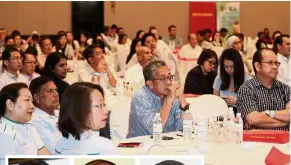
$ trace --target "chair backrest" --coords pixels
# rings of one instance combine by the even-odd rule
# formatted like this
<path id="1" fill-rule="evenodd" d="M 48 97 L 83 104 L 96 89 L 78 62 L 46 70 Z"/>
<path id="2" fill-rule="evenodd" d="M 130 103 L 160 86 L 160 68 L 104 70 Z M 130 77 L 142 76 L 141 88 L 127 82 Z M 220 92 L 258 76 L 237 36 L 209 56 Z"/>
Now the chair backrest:
<path id="1" fill-rule="evenodd" d="M 186 100 L 190 103 L 190 112 L 192 115 L 194 119 L 198 117 L 204 117 L 208 118 L 212 116 L 214 116 L 227 115 L 228 111 L 228 107 L 225 101 L 221 98 L 217 96 L 213 95 L 208 95 L 202 95 L 196 98 L 190 98 Z"/>

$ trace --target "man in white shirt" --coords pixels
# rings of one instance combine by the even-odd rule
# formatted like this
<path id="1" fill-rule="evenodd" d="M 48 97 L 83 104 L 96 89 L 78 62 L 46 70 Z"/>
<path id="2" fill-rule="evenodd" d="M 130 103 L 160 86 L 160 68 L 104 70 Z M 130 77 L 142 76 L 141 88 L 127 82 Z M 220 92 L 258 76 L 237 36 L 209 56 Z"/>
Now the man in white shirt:
<path id="1" fill-rule="evenodd" d="M 115 92 L 117 85 L 117 80 L 115 75 L 113 69 L 111 69 L 105 59 L 104 53 L 104 47 L 105 46 L 100 43 L 98 44 L 94 44 L 89 46 L 84 50 L 83 54 L 87 62 L 85 63 L 85 67 L 79 71 L 78 77 L 79 81 L 90 82 L 97 83 L 95 84 L 100 84 L 105 90 L 110 88 L 115 94 L 116 90 Z"/>
<path id="2" fill-rule="evenodd" d="M 103 34 L 102 32 L 101 35 L 103 39 L 105 46 L 107 47 L 112 51 L 113 51 L 112 49 L 114 45 L 113 38 L 112 40 L 111 33 L 111 28 L 108 26 L 104 26 L 103 30 Z"/>
<path id="3" fill-rule="evenodd" d="M 184 45 L 179 52 L 179 54 L 181 57 L 194 59 L 198 60 L 199 57 L 202 51 L 202 48 L 198 45 L 197 44 L 197 38 L 196 34 L 191 33 L 191 34 L 188 35 L 188 44 Z"/>
<path id="4" fill-rule="evenodd" d="M 36 59 L 37 55 L 37 51 L 35 47 L 29 47 L 25 50 L 27 51 L 22 55 L 23 58 L 22 65 L 23 63 L 21 71 L 20 69 L 20 74 L 24 76 L 27 80 L 29 85 L 33 79 L 34 79 L 40 76 L 39 74 L 35 72 L 35 70 L 37 63 Z"/>
<path id="5" fill-rule="evenodd" d="M 291 72 L 286 70 L 290 69 L 290 67 L 288 67 L 290 59 L 290 36 L 286 34 L 284 34 L 276 38 L 274 45 L 277 49 L 278 50 L 277 57 L 278 62 L 282 63 L 281 64 L 279 67 L 279 69 L 277 79 L 282 82 L 285 83 L 290 86 L 290 82 L 288 77 L 290 77 L 289 73 Z"/>
<path id="6" fill-rule="evenodd" d="M 46 147 L 53 156 L 55 153 L 55 142 L 61 138 L 61 134 L 57 127 L 58 117 L 59 111 L 55 109 L 57 109 L 59 105 L 59 98 L 56 86 L 51 78 L 43 76 L 37 78 L 32 81 L 29 88 L 32 94 L 34 102 L 35 107 L 34 110 L 32 117 L 32 122 L 36 128 L 40 136 Z"/>
<path id="7" fill-rule="evenodd" d="M 136 91 L 138 89 L 139 89 L 145 84 L 143 72 L 143 68 L 148 62 L 149 61 L 153 59 L 153 55 L 151 53 L 150 49 L 144 46 L 142 47 L 138 47 L 137 49 L 136 56 L 137 54 L 138 63 L 129 68 L 125 73 L 125 82 L 127 82 L 129 84 L 134 86 Z"/>
<path id="8" fill-rule="evenodd" d="M 37 60 L 39 69 L 42 69 L 44 66 L 46 59 L 47 56 L 52 52 L 53 52 L 52 42 L 51 41 L 49 37 L 46 37 L 42 38 L 41 44 L 41 48 L 42 52 L 41 54 L 37 56 Z"/>
<path id="9" fill-rule="evenodd" d="M 9 84 L 20 82 L 28 84 L 27 80 L 26 79 L 23 75 L 19 74 L 19 71 L 22 67 L 22 57 L 18 49 L 14 47 L 7 47 L 3 52 L 2 56 L 3 62 L 4 71 L 2 75 L 0 77 L 0 90 L 5 86 Z"/>

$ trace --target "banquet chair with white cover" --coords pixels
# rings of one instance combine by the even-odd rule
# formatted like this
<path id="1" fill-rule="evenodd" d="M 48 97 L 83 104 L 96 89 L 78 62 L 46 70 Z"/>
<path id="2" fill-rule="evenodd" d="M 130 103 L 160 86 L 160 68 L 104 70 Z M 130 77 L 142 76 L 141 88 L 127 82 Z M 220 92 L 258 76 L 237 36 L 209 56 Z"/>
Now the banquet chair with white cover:
<path id="1" fill-rule="evenodd" d="M 228 107 L 226 103 L 223 99 L 218 96 L 212 95 L 206 94 L 208 95 L 202 95 L 196 98 L 190 98 L 186 101 L 190 103 L 190 112 L 192 115 L 194 119 L 198 117 L 203 117 L 208 118 L 212 116 L 214 116 L 227 115 L 228 111 Z"/>

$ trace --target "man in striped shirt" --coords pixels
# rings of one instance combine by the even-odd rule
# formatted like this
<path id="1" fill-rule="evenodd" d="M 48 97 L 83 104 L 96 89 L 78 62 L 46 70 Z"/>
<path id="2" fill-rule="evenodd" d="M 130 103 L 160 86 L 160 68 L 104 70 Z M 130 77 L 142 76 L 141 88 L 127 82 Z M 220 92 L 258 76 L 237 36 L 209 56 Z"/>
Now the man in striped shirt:
<path id="1" fill-rule="evenodd" d="M 264 129 L 285 130 L 289 130 L 290 118 L 290 87 L 282 83 L 276 79 L 278 72 L 278 68 L 280 65 L 275 54 L 272 50 L 268 49 L 263 49 L 256 51 L 253 57 L 253 67 L 256 74 L 255 78 L 248 81 L 241 86 L 238 93 L 237 108 L 241 113 L 243 118 L 246 123 L 247 129 Z"/>

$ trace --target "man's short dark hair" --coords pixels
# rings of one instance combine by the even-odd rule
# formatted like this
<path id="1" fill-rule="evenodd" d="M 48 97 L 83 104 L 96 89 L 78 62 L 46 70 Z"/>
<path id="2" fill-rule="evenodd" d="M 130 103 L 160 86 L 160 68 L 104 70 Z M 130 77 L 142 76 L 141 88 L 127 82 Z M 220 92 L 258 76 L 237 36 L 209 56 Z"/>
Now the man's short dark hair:
<path id="1" fill-rule="evenodd" d="M 143 69 L 143 73 L 145 81 L 145 82 L 149 80 L 153 80 L 155 73 L 157 69 L 163 66 L 167 66 L 165 62 L 161 60 L 151 60 L 153 61 L 149 61 Z"/>
<path id="2" fill-rule="evenodd" d="M 261 48 L 263 49 L 259 49 L 254 53 L 253 58 L 252 65 L 255 73 L 257 73 L 257 71 L 254 64 L 255 64 L 255 62 L 261 63 L 263 59 L 263 57 L 262 52 L 268 50 L 274 52 L 272 49 L 266 48 Z"/>
<path id="3" fill-rule="evenodd" d="M 103 53 L 105 53 L 105 49 L 104 42 L 100 40 L 97 40 L 94 44 L 90 45 L 87 47 L 86 48 L 83 53 L 84 58 L 86 59 L 89 64 L 89 57 L 92 57 L 94 54 L 94 50 L 95 48 L 99 48 L 103 50 Z"/>
<path id="4" fill-rule="evenodd" d="M 172 28 L 176 28 L 176 26 L 174 25 L 170 25 L 168 28 L 169 33 L 170 32 Z"/>
<path id="5" fill-rule="evenodd" d="M 153 36 L 155 35 L 151 33 L 147 33 L 145 34 L 144 34 L 141 40 L 142 47 L 143 46 L 145 46 L 146 37 L 147 38 L 151 36 L 156 40 L 155 36 Z"/>
<path id="6" fill-rule="evenodd" d="M 30 84 L 29 89 L 33 97 L 36 93 L 37 95 L 41 90 L 41 89 L 43 86 L 44 85 L 48 82 L 52 81 L 53 83 L 53 79 L 49 77 L 45 76 L 42 76 L 38 77 L 32 80 Z"/>
<path id="7" fill-rule="evenodd" d="M 30 161 L 26 161 L 19 164 L 20 165 L 49 165 L 49 164 L 42 160 L 28 160 Z"/>
<path id="8" fill-rule="evenodd" d="M 25 54 L 31 54 L 35 56 L 35 58 L 38 54 L 38 52 L 36 48 L 37 47 L 32 46 L 29 46 L 24 53 Z"/>
<path id="9" fill-rule="evenodd" d="M 104 32 L 108 32 L 110 28 L 109 26 L 104 26 L 103 31 Z"/>
<path id="10" fill-rule="evenodd" d="M 225 28 L 221 28 L 219 32 L 221 32 L 219 33 L 223 32 L 227 33 L 229 31 Z"/>
<path id="11" fill-rule="evenodd" d="M 204 30 L 200 30 L 196 32 L 196 35 L 205 36 L 205 31 Z"/>
<path id="12" fill-rule="evenodd" d="M 40 46 L 43 47 L 43 42 L 46 40 L 50 40 L 51 41 L 50 37 L 46 36 L 42 36 L 41 39 Z"/>
<path id="13" fill-rule="evenodd" d="M 274 40 L 273 50 L 275 53 L 276 54 L 277 54 L 279 50 L 278 49 L 278 45 L 282 45 L 283 43 L 283 38 L 286 37 L 284 38 L 289 38 L 291 37 L 287 34 L 283 34 L 280 36 L 276 37 L 275 42 Z"/>
<path id="14" fill-rule="evenodd" d="M 207 28 L 205 29 L 204 30 L 204 34 L 210 33 L 211 35 L 212 33 L 211 29 Z"/>
<path id="15" fill-rule="evenodd" d="M 100 160 L 95 160 L 87 163 L 84 165 L 115 165 L 115 164 L 109 161 L 105 160 L 98 159 Z"/>
<path id="16" fill-rule="evenodd" d="M 155 164 L 158 165 L 184 165 L 184 164 L 178 161 L 172 160 L 166 160 L 164 161 L 163 161 L 159 163 Z"/>
<path id="17" fill-rule="evenodd" d="M 13 46 L 8 46 L 10 47 L 6 47 L 2 53 L 2 59 L 4 63 L 4 59 L 5 60 L 9 60 L 11 56 L 11 53 L 14 52 L 20 52 L 18 49 Z M 5 66 L 4 64 L 2 65 Z"/>
<path id="18" fill-rule="evenodd" d="M 115 24 L 112 24 L 111 27 L 111 29 L 117 29 L 119 27 Z"/>

